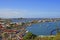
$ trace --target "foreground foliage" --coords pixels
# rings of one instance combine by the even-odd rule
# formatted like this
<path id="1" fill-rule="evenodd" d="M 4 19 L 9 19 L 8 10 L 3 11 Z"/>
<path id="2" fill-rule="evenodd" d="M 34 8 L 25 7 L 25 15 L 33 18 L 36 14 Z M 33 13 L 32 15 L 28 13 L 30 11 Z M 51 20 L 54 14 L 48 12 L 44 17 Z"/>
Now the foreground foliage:
<path id="1" fill-rule="evenodd" d="M 23 37 L 23 40 L 35 40 L 33 39 L 37 36 L 29 32 Z"/>

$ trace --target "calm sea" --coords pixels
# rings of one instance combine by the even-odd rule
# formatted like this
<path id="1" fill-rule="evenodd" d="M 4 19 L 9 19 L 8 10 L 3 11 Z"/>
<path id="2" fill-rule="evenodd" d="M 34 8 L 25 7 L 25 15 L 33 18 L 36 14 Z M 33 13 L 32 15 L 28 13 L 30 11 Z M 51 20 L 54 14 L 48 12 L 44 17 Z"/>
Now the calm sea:
<path id="1" fill-rule="evenodd" d="M 50 35 L 52 30 L 53 32 L 51 33 L 54 35 L 56 35 L 57 32 L 56 31 L 55 29 L 58 28 L 60 28 L 60 21 L 56 21 L 58 22 L 46 22 L 42 23 L 34 24 L 26 28 L 26 30 L 29 30 L 27 31 L 34 33 L 32 34 L 41 35 Z M 12 22 L 28 22 L 33 20 L 37 20 L 35 19 L 23 19 L 19 20 L 15 19 L 12 19 Z M 39 18 L 38 20 L 40 20 Z M 55 31 L 53 31 L 54 29 Z"/>
<path id="2" fill-rule="evenodd" d="M 52 33 L 52 35 L 56 35 L 57 32 L 56 32 L 56 28 L 60 28 L 60 21 L 57 22 L 45 22 L 45 23 L 38 23 L 38 24 L 34 24 L 26 28 L 29 32 L 32 32 L 33 34 L 36 34 L 36 35 L 50 35 Z M 54 31 L 53 30 L 54 30 Z M 53 31 L 53 32 L 52 32 Z"/>

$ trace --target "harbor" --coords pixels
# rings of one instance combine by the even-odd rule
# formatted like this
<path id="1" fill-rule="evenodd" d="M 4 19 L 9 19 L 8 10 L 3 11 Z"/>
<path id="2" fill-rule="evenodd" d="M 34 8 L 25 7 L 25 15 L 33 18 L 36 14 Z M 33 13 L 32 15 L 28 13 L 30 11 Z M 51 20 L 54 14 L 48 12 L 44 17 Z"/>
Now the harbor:
<path id="1" fill-rule="evenodd" d="M 31 21 L 27 21 L 27 22 L 13 22 L 11 20 L 8 20 L 6 21 L 6 19 L 4 20 L 3 19 L 0 19 L 0 33 L 2 35 L 2 38 L 3 40 L 8 40 L 11 39 L 12 40 L 16 39 L 16 40 L 20 40 L 20 39 L 23 40 L 23 38 L 26 35 L 26 33 L 30 32 L 40 37 L 55 37 L 55 36 L 51 36 L 51 35 L 56 35 L 56 33 L 53 33 L 56 32 L 56 30 L 55 31 L 52 30 L 56 29 L 57 26 L 55 24 L 57 23 L 60 23 L 59 20 L 55 20 L 53 21 L 51 18 L 50 20 L 46 20 L 44 19 L 44 20 L 39 20 L 37 19 L 37 20 L 31 20 Z M 6 36 L 8 36 L 8 38 L 5 38 L 5 36 L 4 36 L 6 34 Z M 50 26 L 52 29 L 48 30 Z M 54 27 L 50 25 L 55 25 Z M 50 36 L 47 36 L 47 35 L 50 35 Z M 36 30 L 37 28 L 38 30 Z M 44 29 L 44 31 L 42 31 Z M 18 20 L 15 20 L 18 21 Z M 46 35 L 46 36 L 43 36 Z M 42 28 L 40 29 L 40 28 Z M 45 28 L 47 28 L 45 29 Z M 46 32 L 44 33 L 44 32 Z M 45 25 L 45 26 L 44 26 Z M 48 31 L 47 30 L 48 30 Z M 8 35 L 9 35 L 9 36 Z M 39 35 L 40 35 L 40 36 Z M 42 36 L 41 35 L 42 35 Z M 14 37 L 15 36 L 15 37 Z"/>

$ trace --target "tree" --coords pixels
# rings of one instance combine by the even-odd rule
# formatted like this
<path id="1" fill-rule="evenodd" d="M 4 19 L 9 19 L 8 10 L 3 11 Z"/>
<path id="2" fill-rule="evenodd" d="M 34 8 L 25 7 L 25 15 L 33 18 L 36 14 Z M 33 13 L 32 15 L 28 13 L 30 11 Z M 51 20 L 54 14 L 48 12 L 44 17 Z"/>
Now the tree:
<path id="1" fill-rule="evenodd" d="M 31 40 L 35 38 L 37 36 L 29 32 L 23 37 L 23 40 L 30 40 L 31 38 Z"/>
<path id="2" fill-rule="evenodd" d="M 7 38 L 10 36 L 6 33 L 4 33 L 4 37 Z"/>

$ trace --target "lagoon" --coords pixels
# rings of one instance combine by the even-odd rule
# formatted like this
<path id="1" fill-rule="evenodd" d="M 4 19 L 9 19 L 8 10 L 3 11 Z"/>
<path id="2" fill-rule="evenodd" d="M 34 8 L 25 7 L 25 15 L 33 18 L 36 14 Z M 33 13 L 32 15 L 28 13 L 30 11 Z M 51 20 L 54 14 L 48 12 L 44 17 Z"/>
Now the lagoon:
<path id="1" fill-rule="evenodd" d="M 41 35 L 50 35 L 52 30 L 56 29 L 57 27 L 60 28 L 60 21 L 56 21 L 58 22 L 47 22 L 34 24 L 26 28 L 26 30 L 29 30 L 27 31 L 34 33 L 32 34 Z M 56 33 L 58 32 L 54 31 L 53 30 L 52 35 L 56 35 Z"/>

